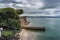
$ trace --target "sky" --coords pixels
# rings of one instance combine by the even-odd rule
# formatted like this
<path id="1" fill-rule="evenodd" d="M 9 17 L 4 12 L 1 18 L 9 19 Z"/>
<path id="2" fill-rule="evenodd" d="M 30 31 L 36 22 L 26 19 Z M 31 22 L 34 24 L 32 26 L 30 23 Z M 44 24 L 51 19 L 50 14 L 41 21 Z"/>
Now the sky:
<path id="1" fill-rule="evenodd" d="M 0 8 L 10 7 L 18 9 L 21 8 L 19 9 L 24 9 L 25 11 L 33 13 L 31 12 L 41 12 L 39 11 L 45 12 L 54 13 L 58 11 L 59 13 L 60 11 L 59 12 L 60 8 L 60 0 L 0 0 Z"/>
<path id="2" fill-rule="evenodd" d="M 22 8 L 31 9 L 35 9 L 42 8 L 44 6 L 43 1 L 39 0 L 0 0 L 0 8 L 3 7 L 9 7 Z"/>

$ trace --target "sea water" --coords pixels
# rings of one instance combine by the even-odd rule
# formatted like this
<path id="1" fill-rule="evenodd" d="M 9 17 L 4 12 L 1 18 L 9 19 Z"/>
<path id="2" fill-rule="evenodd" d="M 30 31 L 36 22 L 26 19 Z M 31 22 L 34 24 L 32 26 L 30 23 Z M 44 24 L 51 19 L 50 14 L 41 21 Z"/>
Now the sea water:
<path id="1" fill-rule="evenodd" d="M 27 18 L 28 21 L 31 22 L 30 26 L 41 27 L 45 27 L 45 31 L 35 30 L 30 30 L 22 29 L 21 33 L 20 37 L 21 35 L 21 40 L 60 40 L 60 18 Z"/>

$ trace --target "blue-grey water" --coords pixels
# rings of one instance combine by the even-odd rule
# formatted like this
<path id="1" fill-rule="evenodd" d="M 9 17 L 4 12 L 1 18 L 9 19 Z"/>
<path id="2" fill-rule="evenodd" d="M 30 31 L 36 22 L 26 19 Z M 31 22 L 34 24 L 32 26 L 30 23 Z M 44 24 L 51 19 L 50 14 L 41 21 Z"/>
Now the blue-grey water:
<path id="1" fill-rule="evenodd" d="M 30 30 L 22 29 L 21 35 L 19 36 L 21 36 L 21 40 L 60 40 L 60 18 L 27 18 L 28 21 L 32 23 L 28 25 L 31 25 L 29 26 L 41 27 L 45 27 L 45 31 L 43 31 L 37 30 L 39 31 L 35 30 Z"/>

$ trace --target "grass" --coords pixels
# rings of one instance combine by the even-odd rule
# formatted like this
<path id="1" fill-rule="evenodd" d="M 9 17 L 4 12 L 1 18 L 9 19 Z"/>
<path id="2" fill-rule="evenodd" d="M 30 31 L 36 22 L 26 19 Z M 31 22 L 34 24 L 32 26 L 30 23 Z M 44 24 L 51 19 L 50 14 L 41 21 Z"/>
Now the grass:
<path id="1" fill-rule="evenodd" d="M 7 36 L 12 36 L 14 33 L 11 31 L 4 31 L 3 30 L 2 35 Z"/>

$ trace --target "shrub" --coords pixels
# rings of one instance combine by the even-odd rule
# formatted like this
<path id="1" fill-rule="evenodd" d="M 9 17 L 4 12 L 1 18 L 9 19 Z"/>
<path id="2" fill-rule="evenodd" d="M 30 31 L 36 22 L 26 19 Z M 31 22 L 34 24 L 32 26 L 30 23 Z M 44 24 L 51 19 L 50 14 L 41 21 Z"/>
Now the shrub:
<path id="1" fill-rule="evenodd" d="M 19 15 L 16 11 L 15 9 L 11 8 L 2 8 L 4 9 L 0 9 L 0 27 L 4 27 L 2 28 L 6 27 L 4 28 L 15 29 L 19 29 L 20 27 Z M 20 12 L 21 12 L 21 11 L 20 10 Z"/>
<path id="2" fill-rule="evenodd" d="M 12 36 L 14 33 L 11 31 L 4 31 L 1 33 L 5 36 Z"/>

